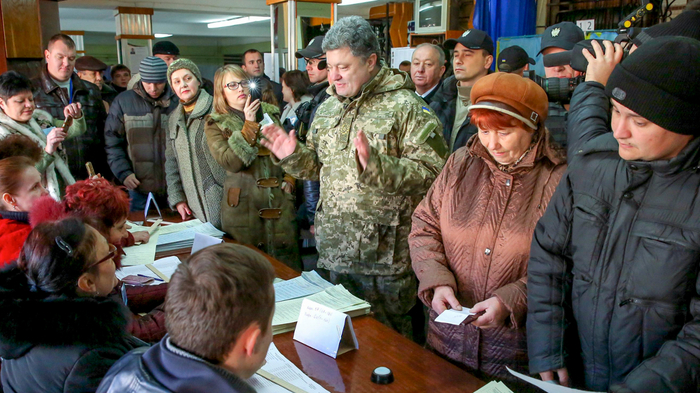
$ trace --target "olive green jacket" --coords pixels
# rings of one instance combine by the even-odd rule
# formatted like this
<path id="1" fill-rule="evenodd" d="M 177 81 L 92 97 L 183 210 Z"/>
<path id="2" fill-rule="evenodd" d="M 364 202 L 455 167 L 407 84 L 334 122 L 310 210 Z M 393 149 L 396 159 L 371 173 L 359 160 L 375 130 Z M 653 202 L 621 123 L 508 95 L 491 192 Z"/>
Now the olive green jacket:
<path id="1" fill-rule="evenodd" d="M 244 127 L 253 127 L 257 132 L 258 124 L 244 121 L 234 113 L 221 114 L 212 112 L 206 119 L 205 133 L 208 145 L 213 157 L 226 171 L 223 198 L 221 204 L 221 215 L 222 229 L 239 242 L 253 245 L 290 266 L 299 270 L 301 266 L 297 242 L 296 214 L 293 195 L 281 190 L 285 174 L 282 169 L 272 164 L 269 150 L 256 143 L 253 147 L 248 143 L 241 132 Z M 262 102 L 262 109 L 278 124 L 279 108 Z"/>
<path id="2" fill-rule="evenodd" d="M 321 190 L 315 221 L 319 266 L 340 273 L 383 275 L 402 274 L 411 270 L 407 240 L 411 227 L 411 214 L 445 164 L 447 152 L 439 121 L 433 112 L 414 92 L 414 86 L 406 74 L 383 66 L 375 77 L 363 86 L 359 96 L 352 99 L 338 96 L 332 85 L 327 91 L 331 95 L 318 109 L 308 135 L 306 145 L 298 144 L 293 154 L 277 162 L 290 174 L 301 179 L 320 180 Z M 353 140 L 362 129 L 370 143 L 370 156 L 364 172 L 360 167 Z"/>

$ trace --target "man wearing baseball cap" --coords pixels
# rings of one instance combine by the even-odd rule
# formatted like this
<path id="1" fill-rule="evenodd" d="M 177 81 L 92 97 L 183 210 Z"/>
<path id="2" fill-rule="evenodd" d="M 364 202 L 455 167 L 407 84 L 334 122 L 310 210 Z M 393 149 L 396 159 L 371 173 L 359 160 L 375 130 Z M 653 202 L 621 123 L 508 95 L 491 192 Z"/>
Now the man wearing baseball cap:
<path id="1" fill-rule="evenodd" d="M 645 43 L 620 63 L 622 47 L 605 40 L 604 53 L 598 41 L 592 42 L 594 55 L 584 49 L 588 63 L 585 82 L 579 85 L 572 96 L 569 120 L 569 166 L 534 234 L 528 270 L 528 309 L 527 332 L 530 373 L 539 373 L 543 380 L 557 379 L 564 385 L 576 384 L 576 372 L 581 374 L 581 386 L 589 390 L 616 392 L 697 392 L 700 384 L 700 206 L 697 202 L 700 191 L 700 79 L 700 41 L 685 37 L 660 37 Z"/>
<path id="2" fill-rule="evenodd" d="M 296 113 L 298 122 L 295 126 L 297 135 L 302 142 L 306 142 L 306 134 L 310 126 L 313 121 L 316 110 L 329 96 L 327 90 L 329 86 L 328 77 L 328 73 L 325 53 L 322 48 L 324 36 L 317 36 L 312 39 L 305 48 L 300 50 L 295 53 L 296 58 L 304 58 L 306 63 L 306 70 L 310 81 L 312 85 L 308 87 L 308 92 L 314 96 L 312 100 L 301 104 Z M 315 180 L 303 180 L 305 215 L 308 222 L 312 234 L 315 234 L 315 214 L 320 194 L 320 182 Z"/>
<path id="3" fill-rule="evenodd" d="M 164 133 L 167 129 L 167 117 L 177 106 L 179 101 L 166 82 L 168 66 L 161 58 L 153 56 L 145 58 L 140 64 L 139 71 L 140 79 L 132 89 L 119 94 L 112 104 L 105 126 L 105 142 L 108 161 L 113 174 L 127 187 L 131 199 L 130 206 L 132 211 L 144 210 L 149 191 L 153 193 L 161 206 L 165 201 L 167 187 L 164 172 L 166 142 Z"/>
<path id="4" fill-rule="evenodd" d="M 103 82 L 103 71 L 107 69 L 107 65 L 103 62 L 96 58 L 91 56 L 82 56 L 77 59 L 75 65 L 75 69 L 81 80 L 95 84 L 100 89 L 103 101 L 106 102 L 106 108 L 108 112 L 109 106 L 118 93 L 110 86 L 106 83 Z"/>
<path id="5" fill-rule="evenodd" d="M 535 62 L 521 46 L 513 45 L 502 50 L 498 56 L 497 67 L 500 72 L 512 73 L 523 76 L 524 72 L 529 70 L 529 65 L 535 65 Z"/>
<path id="6" fill-rule="evenodd" d="M 541 39 L 541 48 L 538 54 L 546 55 L 572 50 L 576 43 L 585 39 L 585 34 L 578 26 L 571 22 L 560 22 L 547 28 L 543 33 Z M 566 119 L 569 105 L 556 102 L 550 102 L 549 115 L 546 125 L 555 141 L 563 147 L 567 146 Z M 551 67 L 545 66 L 545 74 L 547 78 L 572 78 L 581 75 L 581 72 L 576 71 L 569 64 L 559 64 Z"/>
<path id="7" fill-rule="evenodd" d="M 454 75 L 445 80 L 430 104 L 443 125 L 443 134 L 451 152 L 466 145 L 467 140 L 477 132 L 477 128 L 469 122 L 468 107 L 471 103 L 470 94 L 472 86 L 480 79 L 488 74 L 493 61 L 494 44 L 491 38 L 486 32 L 476 29 L 466 30 L 459 39 L 449 39 L 444 42 L 444 47 L 453 51 L 453 67 Z"/>

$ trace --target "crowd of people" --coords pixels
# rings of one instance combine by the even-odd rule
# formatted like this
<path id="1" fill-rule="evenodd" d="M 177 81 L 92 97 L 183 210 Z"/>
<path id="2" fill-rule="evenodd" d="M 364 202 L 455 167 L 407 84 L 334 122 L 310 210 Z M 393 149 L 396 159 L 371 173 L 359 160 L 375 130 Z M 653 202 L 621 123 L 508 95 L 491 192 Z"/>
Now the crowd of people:
<path id="1" fill-rule="evenodd" d="M 152 286 L 127 285 L 115 277 L 126 248 L 151 240 L 147 232 L 128 232 L 128 213 L 143 210 L 149 193 L 184 219 L 193 217 L 218 227 L 239 243 L 252 245 L 295 269 L 302 270 L 299 230 L 307 227 L 316 238 L 319 274 L 369 302 L 375 318 L 484 380 L 502 380 L 516 392 L 535 390 L 507 372 L 508 367 L 560 385 L 615 392 L 700 392 L 700 213 L 695 204 L 699 189 L 700 13 L 696 2 L 670 22 L 653 26 L 621 43 L 591 40 L 571 21 L 547 27 L 540 40 L 547 78 L 577 78 L 570 101 L 551 100 L 545 85 L 528 76 L 535 61 L 520 47 L 505 48 L 496 59 L 494 43 L 486 32 L 472 28 L 441 46 L 421 43 L 401 69 L 391 69 L 382 58 L 378 39 L 368 22 L 357 16 L 343 18 L 295 54 L 306 63 L 306 71 L 285 71 L 278 84 L 265 75 L 262 53 L 246 50 L 241 65 L 224 65 L 211 81 L 169 41 L 157 42 L 134 75 L 124 65 L 111 66 L 109 84 L 103 79 L 108 66 L 90 55 L 76 58 L 75 43 L 62 33 L 52 37 L 45 52 L 46 66 L 35 81 L 11 70 L 0 76 L 0 314 L 0 378 L 4 392 L 254 392 L 246 380 L 261 367 L 272 338 L 274 272 L 264 256 L 242 245 L 223 244 L 202 249 L 180 265 L 169 283 Z M 444 310 L 467 308 L 473 315 L 457 326 L 435 321 Z M 572 67 L 576 55 L 585 68 Z M 98 174 L 87 173 L 90 162 Z"/>

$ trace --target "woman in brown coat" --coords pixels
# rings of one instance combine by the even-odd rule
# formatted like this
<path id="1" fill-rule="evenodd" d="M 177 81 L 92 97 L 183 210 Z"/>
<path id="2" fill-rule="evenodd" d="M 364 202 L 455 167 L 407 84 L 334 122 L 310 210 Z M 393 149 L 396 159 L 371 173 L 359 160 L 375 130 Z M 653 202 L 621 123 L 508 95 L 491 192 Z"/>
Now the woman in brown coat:
<path id="1" fill-rule="evenodd" d="M 214 83 L 214 109 L 206 119 L 205 132 L 208 145 L 213 157 L 226 171 L 223 199 L 221 203 L 221 217 L 222 229 L 238 241 L 245 244 L 251 244 L 295 269 L 301 270 L 301 261 L 298 250 L 294 202 L 294 178 L 285 174 L 281 167 L 272 164 L 269 150 L 259 144 L 260 134 L 256 114 L 260 107 L 268 118 L 279 124 L 279 108 L 251 98 L 247 73 L 237 66 L 227 65 L 216 71 Z"/>
<path id="2" fill-rule="evenodd" d="M 478 135 L 471 138 L 467 146 L 454 152 L 424 199 L 413 214 L 413 225 L 409 240 L 413 267 L 420 282 L 419 297 L 431 309 L 427 344 L 447 358 L 460 363 L 482 378 L 514 381 L 504 366 L 527 372 L 528 358 L 525 332 L 527 268 L 532 234 L 566 168 L 565 157 L 551 144 L 544 122 L 547 116 L 548 101 L 546 93 L 534 82 L 513 74 L 495 73 L 478 80 L 471 92 L 471 120 L 479 129 Z M 457 326 L 435 322 L 435 318 L 447 308 L 460 309 L 469 306 L 478 315 Z"/>

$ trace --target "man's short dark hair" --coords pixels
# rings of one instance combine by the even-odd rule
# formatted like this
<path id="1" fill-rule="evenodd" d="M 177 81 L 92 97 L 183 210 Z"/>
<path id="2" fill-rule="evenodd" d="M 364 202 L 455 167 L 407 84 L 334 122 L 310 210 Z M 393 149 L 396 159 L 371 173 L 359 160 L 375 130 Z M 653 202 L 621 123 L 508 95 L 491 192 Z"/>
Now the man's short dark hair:
<path id="1" fill-rule="evenodd" d="M 33 92 L 33 87 L 31 81 L 26 77 L 15 71 L 9 71 L 0 75 L 0 98 L 6 100 L 18 94 L 26 92 Z"/>
<path id="2" fill-rule="evenodd" d="M 200 250 L 179 266 L 170 282 L 165 303 L 166 327 L 172 341 L 181 348 L 216 364 L 221 363 L 238 339 L 241 333 L 253 323 L 257 323 L 265 334 L 274 309 L 274 291 L 273 287 L 274 271 L 270 263 L 259 253 L 245 246 L 225 243 Z"/>
<path id="3" fill-rule="evenodd" d="M 58 33 L 51 37 L 48 43 L 47 48 L 49 48 L 50 49 L 55 42 L 60 41 L 64 43 L 69 49 L 74 49 L 76 48 L 75 43 L 71 37 L 67 35 L 62 33 Z"/>
<path id="4" fill-rule="evenodd" d="M 401 62 L 399 66 L 411 66 L 411 61 L 407 60 L 405 60 Z"/>
<path id="5" fill-rule="evenodd" d="M 245 64 L 245 60 L 247 55 L 252 53 L 259 54 L 263 60 L 264 62 L 264 57 L 262 53 L 259 50 L 255 49 L 249 49 L 245 51 L 242 57 L 243 64 Z"/>
<path id="6" fill-rule="evenodd" d="M 110 73 L 111 79 L 114 79 L 115 74 L 120 71 L 125 70 L 129 72 L 130 75 L 131 73 L 130 69 L 126 66 L 122 64 L 117 64 L 111 68 Z"/>

